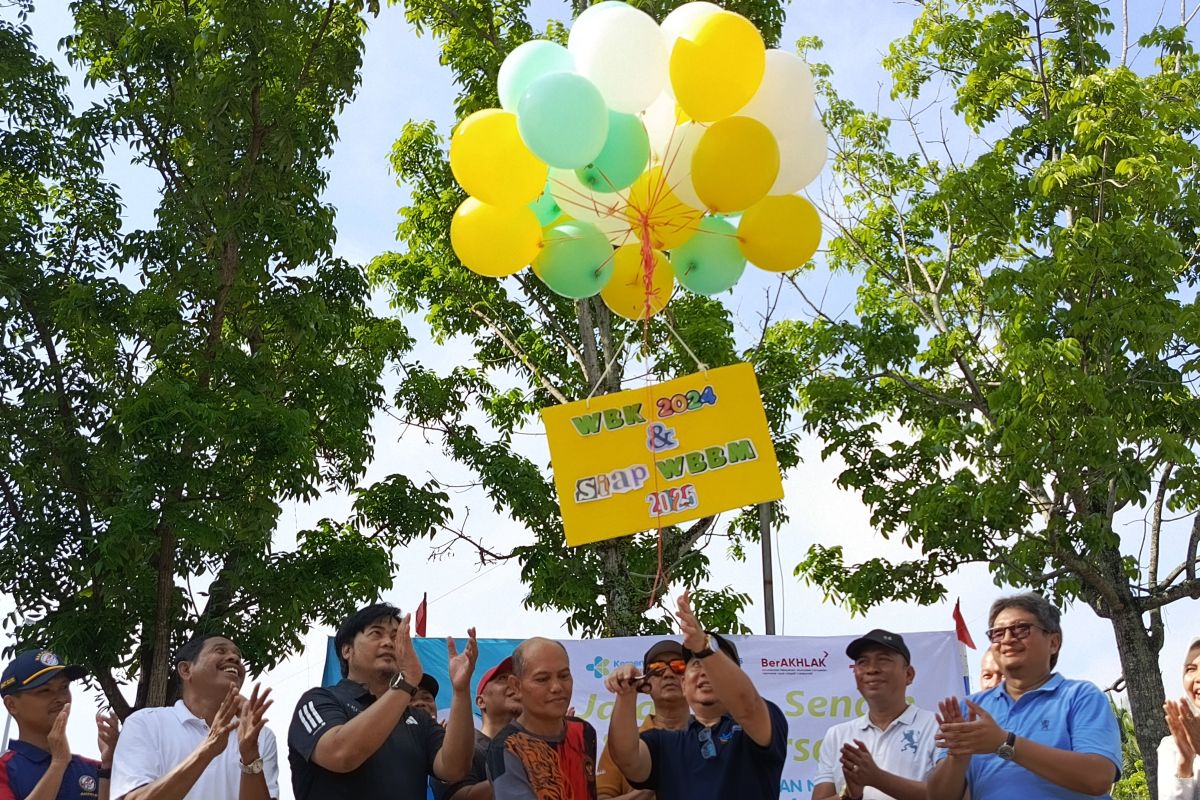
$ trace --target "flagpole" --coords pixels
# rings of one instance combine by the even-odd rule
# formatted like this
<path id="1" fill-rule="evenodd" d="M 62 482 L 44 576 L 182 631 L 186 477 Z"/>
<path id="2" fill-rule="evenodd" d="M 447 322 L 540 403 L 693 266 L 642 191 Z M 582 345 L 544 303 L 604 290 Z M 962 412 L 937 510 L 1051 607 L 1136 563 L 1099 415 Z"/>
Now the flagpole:
<path id="1" fill-rule="evenodd" d="M 762 566 L 765 624 L 765 634 L 770 635 L 776 634 L 773 576 L 774 570 L 771 537 L 771 523 L 772 511 L 770 503 L 761 503 L 759 506 L 760 540 L 762 551 Z"/>

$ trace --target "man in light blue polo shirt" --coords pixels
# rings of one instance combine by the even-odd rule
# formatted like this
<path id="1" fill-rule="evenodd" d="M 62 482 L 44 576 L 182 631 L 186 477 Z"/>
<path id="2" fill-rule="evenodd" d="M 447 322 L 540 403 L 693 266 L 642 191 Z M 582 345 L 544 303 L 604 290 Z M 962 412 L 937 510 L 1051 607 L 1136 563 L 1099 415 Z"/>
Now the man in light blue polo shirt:
<path id="1" fill-rule="evenodd" d="M 1107 797 L 1113 782 L 1119 777 L 1121 758 L 1118 724 L 1103 693 L 1091 683 L 1066 679 L 1053 671 L 1062 642 L 1059 611 L 1040 595 L 1027 593 L 999 599 L 991 607 L 987 634 L 1005 679 L 999 686 L 970 696 L 962 708 L 955 697 L 940 703 L 937 764 L 927 782 L 929 798 L 960 799 L 969 788 L 972 800 L 992 800 L 996 798 L 1075 798 Z"/>

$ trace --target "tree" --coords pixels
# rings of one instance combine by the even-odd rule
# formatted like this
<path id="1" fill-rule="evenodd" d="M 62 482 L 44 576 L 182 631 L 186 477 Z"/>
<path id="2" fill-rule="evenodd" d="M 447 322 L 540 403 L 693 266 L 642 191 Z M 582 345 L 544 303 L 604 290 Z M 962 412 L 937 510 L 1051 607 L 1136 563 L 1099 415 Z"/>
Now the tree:
<path id="1" fill-rule="evenodd" d="M 564 610 L 569 630 L 600 637 L 666 631 L 666 621 L 645 614 L 661 600 L 667 584 L 659 579 L 660 567 L 670 580 L 693 584 L 710 575 L 703 545 L 721 532 L 714 518 L 663 531 L 661 554 L 656 531 L 572 549 L 565 545 L 552 485 L 544 469 L 512 447 L 525 426 L 536 425 L 539 408 L 696 371 L 692 354 L 714 367 L 745 359 L 755 362 L 783 468 L 796 464 L 795 436 L 786 432 L 794 359 L 765 346 L 737 350 L 731 316 L 721 302 L 697 296 L 676 296 L 661 319 L 643 327 L 614 317 L 598 297 L 573 303 L 551 293 L 528 273 L 501 282 L 481 278 L 461 266 L 449 246 L 449 223 L 463 195 L 453 181 L 446 158 L 445 140 L 430 121 L 409 121 L 394 148 L 391 163 L 402 184 L 411 191 L 411 204 L 402 210 L 398 236 L 406 250 L 379 256 L 371 265 L 372 276 L 386 284 L 398 309 L 423 312 L 435 342 L 462 335 L 471 339 L 475 363 L 441 370 L 408 362 L 394 403 L 406 421 L 439 437 L 449 457 L 469 468 L 497 510 L 528 528 L 535 541 L 500 553 L 460 528 L 482 560 L 517 558 L 528 588 L 527 606 Z M 524 1 L 415 0 L 404 7 L 410 23 L 442 41 L 442 58 L 461 89 L 455 109 L 460 118 L 483 108 L 497 106 L 496 77 L 506 53 L 533 36 Z M 706 622 L 729 630 L 741 628 L 736 616 L 748 601 L 747 594 L 728 590 L 697 595 Z M 754 20 L 770 42 L 777 39 L 784 15 L 775 0 L 749 0 L 728 6 Z M 758 535 L 757 513 L 752 508 L 738 515 L 729 527 L 730 546 L 735 555 Z M 645 5 L 660 20 L 676 2 Z M 560 40 L 565 36 L 563 25 L 551 23 L 543 35 Z M 639 356 L 646 361 L 645 375 L 630 375 Z M 373 488 L 371 497 L 387 497 L 386 485 Z M 472 414 L 483 417 L 489 430 L 481 430 Z M 576 13 L 588 4 L 573 3 Z"/>
<path id="2" fill-rule="evenodd" d="M 0 285 L 0 447 L 0 590 L 12 596 L 25 619 L 12 618 L 19 641 L 48 643 L 93 674 L 117 713 L 170 700 L 171 650 L 193 632 L 224 632 L 236 640 L 255 669 L 268 668 L 300 645 L 300 635 L 316 620 L 330 622 L 390 584 L 394 531 L 361 532 L 365 517 L 298 532 L 295 550 L 277 550 L 272 543 L 283 499 L 312 499 L 325 487 L 353 488 L 373 450 L 370 421 L 383 399 L 382 365 L 411 345 L 403 326 L 369 312 L 364 270 L 333 256 L 334 210 L 319 199 L 328 177 L 321 164 L 336 140 L 335 115 L 355 94 L 361 58 L 362 2 L 145 2 L 141 0 L 79 0 L 71 5 L 77 29 L 62 45 L 102 98 L 76 117 L 65 94 L 66 80 L 32 47 L 28 25 L 0 24 L 0 95 L 7 115 L 0 130 Z M 131 154 L 161 181 L 153 226 L 121 232 L 119 190 L 104 180 L 102 153 L 108 147 Z M 436 525 L 446 512 L 442 494 L 412 485 L 391 514 L 410 531 Z M 118 683 L 137 679 L 136 699 L 123 698 Z"/>
<path id="3" fill-rule="evenodd" d="M 1060 601 L 1080 599 L 1113 625 L 1139 742 L 1152 786 L 1156 745 L 1165 732 L 1158 656 L 1163 640 L 1162 607 L 1200 594 L 1197 561 L 1200 526 L 1199 403 L 1194 389 L 1200 345 L 1194 283 L 1200 226 L 1199 63 L 1185 23 L 1146 31 L 1137 44 L 1159 56 L 1144 76 L 1128 67 L 1129 19 L 1115 57 L 1099 41 L 1115 31 L 1105 5 L 1077 0 L 969 3 L 925 2 L 909 34 L 893 44 L 885 62 L 899 100 L 936 109 L 937 120 L 909 112 L 899 135 L 888 118 L 856 108 L 826 85 L 826 121 L 837 143 L 835 174 L 842 189 L 829 214 L 838 234 L 829 245 L 828 264 L 858 280 L 856 316 L 838 320 L 819 310 L 812 321 L 776 327 L 770 334 L 813 370 L 795 398 L 809 430 L 846 463 L 838 484 L 861 493 L 877 530 L 919 549 L 920 557 L 897 564 L 879 557 L 848 566 L 839 546 L 815 545 L 796 573 L 857 610 L 890 599 L 933 602 L 945 596 L 941 579 L 968 563 L 987 562 L 997 583 L 1041 589 Z M 1146 508 L 1145 547 L 1122 539 L 1117 515 Z M 1170 516 L 1192 517 L 1191 535 L 1170 536 Z M 940 90 L 952 93 L 950 103 L 929 99 Z M 937 122 L 953 112 L 960 129 Z"/>
<path id="4" fill-rule="evenodd" d="M 1135 725 L 1128 708 L 1117 704 L 1110 699 L 1110 705 L 1118 721 L 1122 748 L 1121 779 L 1114 785 L 1111 793 L 1113 800 L 1147 800 L 1150 796 L 1146 777 L 1144 761 L 1137 741 Z"/>

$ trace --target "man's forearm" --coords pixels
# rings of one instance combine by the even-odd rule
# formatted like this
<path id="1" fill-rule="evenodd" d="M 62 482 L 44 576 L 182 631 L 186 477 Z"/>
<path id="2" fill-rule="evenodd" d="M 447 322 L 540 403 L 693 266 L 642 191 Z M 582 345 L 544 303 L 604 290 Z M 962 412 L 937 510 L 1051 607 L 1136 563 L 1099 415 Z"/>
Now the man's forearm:
<path id="1" fill-rule="evenodd" d="M 124 800 L 181 800 L 193 787 L 212 760 L 204 756 L 198 751 L 194 751 L 165 775 L 151 783 L 130 791 L 124 796 Z"/>
<path id="2" fill-rule="evenodd" d="M 46 771 L 30 793 L 25 800 L 55 800 L 60 789 L 69 762 L 57 763 L 52 760 Z"/>
<path id="3" fill-rule="evenodd" d="M 1014 747 L 1014 762 L 1054 784 L 1069 790 L 1093 796 L 1107 794 L 1116 776 L 1116 766 L 1107 758 L 1097 754 L 1073 752 L 1047 746 L 1019 737 Z"/>
<path id="4" fill-rule="evenodd" d="M 469 692 L 465 689 L 454 691 L 442 747 L 435 758 L 433 766 L 434 775 L 442 781 L 453 782 L 462 779 L 470 770 L 474 749 L 474 730 Z"/>
<path id="5" fill-rule="evenodd" d="M 410 694 L 400 690 L 388 690 L 377 700 L 351 719 L 329 730 L 318 740 L 312 759 L 317 765 L 334 772 L 343 773 L 352 771 L 360 766 L 381 747 L 398 724 L 409 704 Z"/>
<path id="6" fill-rule="evenodd" d="M 631 782 L 644 780 L 649 774 L 649 765 L 642 763 L 642 743 L 639 736 L 636 718 L 636 695 L 616 695 L 610 720 L 607 746 L 618 770 Z M 645 761 L 649 761 L 648 752 Z"/>
<path id="7" fill-rule="evenodd" d="M 758 712 L 762 699 L 751 679 L 739 666 L 722 651 L 718 650 L 704 660 L 704 670 L 712 685 L 713 690 L 733 719 L 741 723 L 749 716 Z"/>
<path id="8" fill-rule="evenodd" d="M 238 800 L 272 800 L 267 783 L 265 773 L 251 774 L 242 773 L 240 782 Z"/>
<path id="9" fill-rule="evenodd" d="M 926 783 L 926 799 L 931 800 L 958 800 L 963 797 L 966 787 L 966 775 L 970 760 L 970 756 L 948 756 L 934 767 Z"/>

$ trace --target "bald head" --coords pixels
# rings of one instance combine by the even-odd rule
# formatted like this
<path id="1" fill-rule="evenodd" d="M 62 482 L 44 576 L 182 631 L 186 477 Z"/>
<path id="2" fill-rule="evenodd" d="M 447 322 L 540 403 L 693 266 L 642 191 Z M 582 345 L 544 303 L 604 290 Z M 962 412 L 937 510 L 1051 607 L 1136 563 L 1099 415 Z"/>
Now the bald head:
<path id="1" fill-rule="evenodd" d="M 548 655 L 552 658 L 561 657 L 564 663 L 570 664 L 565 647 L 559 642 L 551 639 L 540 637 L 533 637 L 522 642 L 512 653 L 512 662 L 513 674 L 520 678 L 526 674 L 534 663 L 539 661 Z"/>

